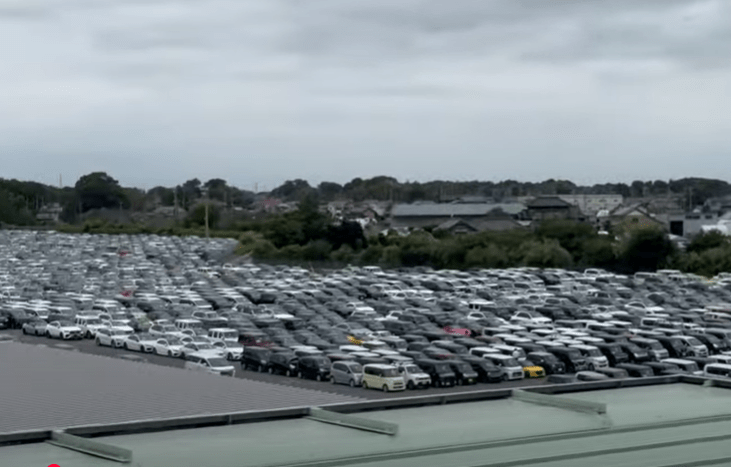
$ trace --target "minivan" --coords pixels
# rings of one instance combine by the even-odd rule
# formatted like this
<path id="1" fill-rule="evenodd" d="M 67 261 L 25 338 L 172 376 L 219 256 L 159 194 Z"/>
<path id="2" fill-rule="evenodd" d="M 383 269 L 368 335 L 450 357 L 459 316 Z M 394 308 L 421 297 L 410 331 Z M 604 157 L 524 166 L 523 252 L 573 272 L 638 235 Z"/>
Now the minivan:
<path id="1" fill-rule="evenodd" d="M 441 386 L 454 386 L 456 383 L 456 376 L 448 364 L 441 361 L 430 359 L 417 359 L 415 363 L 427 374 L 430 376 L 432 384 L 434 387 Z"/>
<path id="2" fill-rule="evenodd" d="M 654 339 L 645 338 L 639 337 L 634 338 L 630 338 L 630 342 L 635 344 L 639 347 L 647 351 L 650 357 L 656 361 L 659 361 L 665 358 L 669 358 L 670 356 L 669 352 L 660 342 Z"/>
<path id="3" fill-rule="evenodd" d="M 317 356 L 308 356 L 300 357 L 298 361 L 298 371 L 297 376 L 301 379 L 306 378 L 311 379 L 315 379 L 319 382 L 330 378 L 331 364 L 330 360 L 323 356 L 319 355 Z"/>
<path id="4" fill-rule="evenodd" d="M 677 338 L 682 344 L 684 348 L 686 355 L 698 357 L 707 357 L 709 354 L 709 349 L 699 340 L 691 336 L 677 336 Z"/>
<path id="5" fill-rule="evenodd" d="M 604 368 L 609 366 L 609 363 L 607 357 L 603 355 L 601 351 L 596 347 L 588 345 L 573 345 L 568 348 L 574 348 L 579 350 L 584 357 L 588 360 L 589 364 L 589 370 L 593 371 L 597 368 Z"/>
<path id="6" fill-rule="evenodd" d="M 547 351 L 553 354 L 566 365 L 567 372 L 574 373 L 587 370 L 589 365 L 586 359 L 578 349 L 559 347 L 554 347 L 550 348 L 547 348 Z"/>
<path id="7" fill-rule="evenodd" d="M 406 385 L 403 376 L 400 376 L 398 370 L 395 366 L 382 364 L 367 364 L 363 366 L 362 386 L 365 388 L 381 389 L 385 392 L 396 391 L 401 391 L 406 389 Z"/>
<path id="8" fill-rule="evenodd" d="M 494 364 L 502 371 L 501 378 L 503 381 L 514 380 L 519 380 L 525 377 L 522 365 L 513 357 L 501 354 L 486 354 L 482 357 Z"/>
<path id="9" fill-rule="evenodd" d="M 362 385 L 363 377 L 363 366 L 355 361 L 350 361 L 344 360 L 332 363 L 330 375 L 331 381 L 334 384 L 347 384 L 353 387 Z"/>

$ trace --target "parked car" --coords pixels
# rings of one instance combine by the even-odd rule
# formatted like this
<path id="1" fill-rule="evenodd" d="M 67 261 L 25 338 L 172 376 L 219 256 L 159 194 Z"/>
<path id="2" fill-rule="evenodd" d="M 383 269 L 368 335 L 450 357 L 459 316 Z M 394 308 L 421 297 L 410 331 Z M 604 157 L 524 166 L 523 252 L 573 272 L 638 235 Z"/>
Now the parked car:
<path id="1" fill-rule="evenodd" d="M 167 337 L 163 338 L 158 338 L 155 343 L 153 347 L 155 353 L 159 355 L 173 357 L 182 357 L 182 351 L 185 344 L 182 340 L 174 337 Z"/>
<path id="2" fill-rule="evenodd" d="M 363 375 L 362 384 L 364 388 L 380 389 L 385 392 L 406 390 L 406 385 L 403 376 L 400 375 L 396 367 L 391 365 L 375 364 L 368 364 L 363 366 Z"/>
<path id="3" fill-rule="evenodd" d="M 133 334 L 125 337 L 123 341 L 123 348 L 127 350 L 139 351 L 145 353 L 152 353 L 157 339 L 153 336 L 149 334 Z"/>
<path id="4" fill-rule="evenodd" d="M 59 338 L 64 340 L 77 339 L 83 339 L 83 330 L 70 321 L 51 321 L 46 327 L 46 335 L 50 338 Z"/>
<path id="5" fill-rule="evenodd" d="M 184 365 L 186 369 L 233 377 L 235 374 L 235 368 L 226 360 L 220 357 L 209 354 L 192 353 L 186 356 L 186 361 Z"/>
<path id="6" fill-rule="evenodd" d="M 122 347 L 127 336 L 132 334 L 121 328 L 109 327 L 111 328 L 102 328 L 97 330 L 95 339 L 95 343 L 100 346 L 107 346 L 115 348 L 120 348 Z"/>
<path id="7" fill-rule="evenodd" d="M 549 352 L 532 352 L 527 355 L 527 359 L 536 365 L 538 365 L 544 369 L 545 373 L 550 375 L 555 374 L 566 374 L 566 367 L 564 363 L 559 360 L 556 356 Z"/>
<path id="8" fill-rule="evenodd" d="M 251 346 L 253 347 L 245 347 L 242 356 L 241 365 L 244 370 L 251 368 L 256 369 L 260 372 L 268 371 L 269 359 L 273 352 L 267 348 Z"/>
<path id="9" fill-rule="evenodd" d="M 277 374 L 284 375 L 288 377 L 295 375 L 298 367 L 298 358 L 294 353 L 288 352 L 272 352 L 268 359 L 268 370 L 270 374 Z"/>
<path id="10" fill-rule="evenodd" d="M 307 356 L 299 358 L 298 362 L 297 375 L 300 378 L 315 379 L 318 381 L 329 379 L 330 375 L 331 363 L 325 356 Z"/>
<path id="11" fill-rule="evenodd" d="M 27 322 L 22 325 L 22 330 L 23 334 L 29 335 L 44 336 L 46 335 L 46 330 L 48 322 L 44 320 L 37 319 L 32 321 Z"/>
<path id="12" fill-rule="evenodd" d="M 432 386 L 454 386 L 456 383 L 456 376 L 448 364 L 447 364 L 442 361 L 430 359 L 419 359 L 415 361 L 416 365 L 421 368 L 424 372 L 430 376 Z"/>
<path id="13" fill-rule="evenodd" d="M 352 387 L 361 386 L 363 379 L 363 366 L 355 361 L 345 361 L 337 361 L 332 364 L 330 372 L 330 379 L 333 384 L 346 384 Z"/>

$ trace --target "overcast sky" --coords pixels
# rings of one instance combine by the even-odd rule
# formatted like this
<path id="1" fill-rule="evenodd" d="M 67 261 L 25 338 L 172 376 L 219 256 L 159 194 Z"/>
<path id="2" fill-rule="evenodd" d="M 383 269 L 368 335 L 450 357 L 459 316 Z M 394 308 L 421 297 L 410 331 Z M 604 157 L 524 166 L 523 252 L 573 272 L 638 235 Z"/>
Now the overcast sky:
<path id="1" fill-rule="evenodd" d="M 314 185 L 324 180 L 344 183 L 355 177 L 392 176 L 402 181 L 455 180 L 501 180 L 540 181 L 556 177 L 584 184 L 679 178 L 693 176 L 728 179 L 731 156 L 731 1 L 727 0 L 164 0 L 0 0 L 0 176 L 53 184 L 72 185 L 82 174 L 104 170 L 128 187 L 171 186 L 192 178 L 222 178 L 244 189 L 271 189 L 289 179 L 304 178 Z"/>

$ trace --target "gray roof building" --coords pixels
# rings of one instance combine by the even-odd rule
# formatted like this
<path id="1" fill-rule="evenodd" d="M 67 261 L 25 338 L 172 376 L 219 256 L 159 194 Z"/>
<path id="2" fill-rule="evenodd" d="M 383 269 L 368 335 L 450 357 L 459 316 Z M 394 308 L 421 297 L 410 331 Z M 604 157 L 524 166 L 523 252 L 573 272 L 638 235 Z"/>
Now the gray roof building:
<path id="1" fill-rule="evenodd" d="M 425 203 L 423 204 L 398 204 L 393 207 L 391 213 L 392 217 L 396 218 L 401 217 L 478 217 L 485 216 L 492 211 L 499 209 L 510 215 L 517 215 L 526 210 L 526 206 L 520 203 L 457 203 L 453 204 L 449 203 Z"/>
<path id="2" fill-rule="evenodd" d="M 110 432 L 126 428 L 98 426 L 71 431 L 67 445 L 86 444 L 88 448 L 123 455 L 135 467 L 183 467 L 205 465 L 220 467 L 374 467 L 422 467 L 426 466 L 481 467 L 531 466 L 550 467 L 623 466 L 648 467 L 731 465 L 728 442 L 731 438 L 731 410 L 728 381 L 702 386 L 702 377 L 670 376 L 656 378 L 616 380 L 532 388 L 471 391 L 445 395 L 419 396 L 354 403 L 326 404 L 319 408 L 294 410 L 279 419 L 263 412 L 270 420 L 240 423 L 239 416 L 219 417 L 218 426 L 151 433 L 114 435 Z M 44 462 L 77 467 L 96 467 L 116 465 L 107 460 L 55 445 L 40 443 L 0 447 L 4 465 L 49 465 Z M 94 434 L 102 436 L 89 439 L 81 437 Z"/>

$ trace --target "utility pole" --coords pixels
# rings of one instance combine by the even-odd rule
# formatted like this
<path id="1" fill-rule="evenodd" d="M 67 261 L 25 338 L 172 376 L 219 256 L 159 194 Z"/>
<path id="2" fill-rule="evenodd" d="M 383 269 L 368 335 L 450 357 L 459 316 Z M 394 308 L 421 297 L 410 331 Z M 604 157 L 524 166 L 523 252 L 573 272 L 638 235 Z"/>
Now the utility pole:
<path id="1" fill-rule="evenodd" d="M 177 225 L 178 217 L 178 208 L 177 191 L 177 187 L 176 187 L 173 189 L 174 193 L 174 221 Z"/>
<path id="2" fill-rule="evenodd" d="M 208 194 L 208 190 L 206 188 L 205 193 L 205 228 L 206 238 L 209 239 L 209 226 L 208 207 L 208 202 L 209 198 Z"/>

